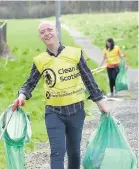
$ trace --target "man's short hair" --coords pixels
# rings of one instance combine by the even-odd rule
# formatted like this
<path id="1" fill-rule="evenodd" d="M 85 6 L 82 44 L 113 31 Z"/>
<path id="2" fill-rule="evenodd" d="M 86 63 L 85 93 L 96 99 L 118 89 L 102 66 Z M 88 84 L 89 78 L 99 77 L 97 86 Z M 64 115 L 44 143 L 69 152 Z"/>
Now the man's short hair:
<path id="1" fill-rule="evenodd" d="M 41 20 L 38 26 L 38 31 L 39 31 L 41 26 L 45 24 L 51 25 L 53 28 L 56 28 L 55 24 L 52 24 L 54 23 L 48 20 Z"/>

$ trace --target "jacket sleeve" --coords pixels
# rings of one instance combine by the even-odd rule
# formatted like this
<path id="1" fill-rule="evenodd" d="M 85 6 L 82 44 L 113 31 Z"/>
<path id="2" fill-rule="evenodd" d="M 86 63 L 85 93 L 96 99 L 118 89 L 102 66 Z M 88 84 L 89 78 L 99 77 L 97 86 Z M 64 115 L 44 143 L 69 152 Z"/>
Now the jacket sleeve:
<path id="1" fill-rule="evenodd" d="M 29 100 L 32 96 L 31 92 L 32 94 L 32 92 L 35 88 L 38 82 L 41 77 L 41 75 L 39 71 L 37 69 L 35 64 L 33 64 L 32 67 L 29 78 L 27 80 L 23 85 L 18 92 L 18 95 L 22 93 L 23 94 L 26 96 L 26 100 Z"/>
<path id="2" fill-rule="evenodd" d="M 88 67 L 86 62 L 83 56 L 82 52 L 81 51 L 81 56 L 79 64 L 78 62 L 78 67 L 81 74 L 82 79 L 90 95 L 88 99 L 90 99 L 94 101 L 94 102 L 97 101 L 101 100 L 103 97 L 103 93 L 99 88 L 89 68 Z"/>

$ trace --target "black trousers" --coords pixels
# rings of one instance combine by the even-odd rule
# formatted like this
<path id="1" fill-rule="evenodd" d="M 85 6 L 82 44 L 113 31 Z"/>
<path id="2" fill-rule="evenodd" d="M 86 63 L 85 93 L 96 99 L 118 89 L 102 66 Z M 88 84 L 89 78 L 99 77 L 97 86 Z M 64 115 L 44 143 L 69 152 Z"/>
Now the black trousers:
<path id="1" fill-rule="evenodd" d="M 115 85 L 115 81 L 118 73 L 119 73 L 119 67 L 116 67 L 112 68 L 107 68 L 108 78 L 109 76 L 109 81 L 110 89 L 111 93 L 113 93 L 113 89 Z"/>

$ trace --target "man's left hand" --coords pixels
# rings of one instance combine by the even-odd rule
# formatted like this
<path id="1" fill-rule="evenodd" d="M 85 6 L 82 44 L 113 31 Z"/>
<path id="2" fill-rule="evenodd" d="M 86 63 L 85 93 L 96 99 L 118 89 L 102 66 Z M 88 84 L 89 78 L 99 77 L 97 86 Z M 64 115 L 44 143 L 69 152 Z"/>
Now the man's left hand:
<path id="1" fill-rule="evenodd" d="M 107 117 L 108 117 L 108 116 L 110 112 L 110 110 L 109 110 L 106 102 L 103 98 L 102 100 L 96 102 L 96 104 L 97 104 L 100 111 L 105 113 Z"/>

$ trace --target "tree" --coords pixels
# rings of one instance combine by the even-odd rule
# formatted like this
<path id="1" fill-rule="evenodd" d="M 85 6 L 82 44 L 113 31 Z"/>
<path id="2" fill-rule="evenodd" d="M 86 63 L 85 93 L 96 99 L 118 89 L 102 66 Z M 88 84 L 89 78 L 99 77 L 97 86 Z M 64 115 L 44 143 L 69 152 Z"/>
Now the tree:
<path id="1" fill-rule="evenodd" d="M 6 42 L 6 27 L 7 23 L 5 22 L 1 22 L 0 29 L 0 57 L 4 57 L 7 58 L 11 57 L 11 53 L 8 46 Z"/>

